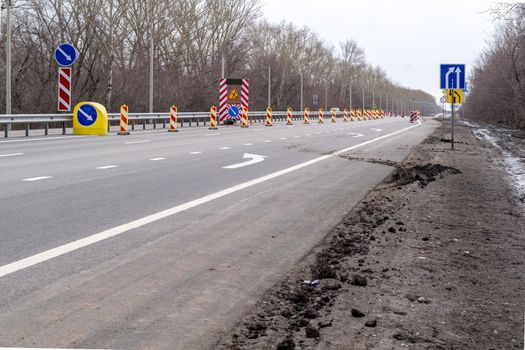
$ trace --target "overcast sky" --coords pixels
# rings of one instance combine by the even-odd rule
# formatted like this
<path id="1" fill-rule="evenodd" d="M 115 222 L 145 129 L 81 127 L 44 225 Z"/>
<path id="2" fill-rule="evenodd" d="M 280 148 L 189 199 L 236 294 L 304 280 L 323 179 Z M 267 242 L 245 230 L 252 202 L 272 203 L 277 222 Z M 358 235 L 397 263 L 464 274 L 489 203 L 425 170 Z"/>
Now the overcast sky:
<path id="1" fill-rule="evenodd" d="M 288 21 L 300 26 L 307 26 L 335 46 L 340 42 L 350 38 L 356 40 L 364 50 L 368 62 L 382 67 L 391 79 L 407 87 L 421 89 L 437 97 L 441 94 L 439 88 L 439 63 L 464 63 L 471 67 L 485 46 L 486 42 L 494 31 L 494 25 L 487 10 L 495 2 L 483 0 L 394 0 L 368 0 L 364 1 L 342 0 L 260 0 L 265 17 L 272 22 Z"/>

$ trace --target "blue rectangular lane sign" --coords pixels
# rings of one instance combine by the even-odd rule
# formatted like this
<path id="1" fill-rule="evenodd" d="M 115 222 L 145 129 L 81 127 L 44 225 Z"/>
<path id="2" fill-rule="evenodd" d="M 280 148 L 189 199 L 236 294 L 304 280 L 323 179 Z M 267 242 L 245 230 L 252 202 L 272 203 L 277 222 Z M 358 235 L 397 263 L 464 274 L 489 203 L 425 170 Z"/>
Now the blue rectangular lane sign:
<path id="1" fill-rule="evenodd" d="M 465 89 L 465 64 L 441 64 L 440 69 L 440 89 Z"/>

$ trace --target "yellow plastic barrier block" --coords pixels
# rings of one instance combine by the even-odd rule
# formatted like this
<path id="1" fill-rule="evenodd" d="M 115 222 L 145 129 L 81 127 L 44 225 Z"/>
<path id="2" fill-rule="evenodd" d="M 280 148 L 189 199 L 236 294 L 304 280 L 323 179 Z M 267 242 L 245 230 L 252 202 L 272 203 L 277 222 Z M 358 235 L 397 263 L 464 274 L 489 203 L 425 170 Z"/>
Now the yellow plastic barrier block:
<path id="1" fill-rule="evenodd" d="M 75 107 L 73 113 L 73 133 L 76 135 L 108 135 L 108 118 L 106 108 L 101 104 L 94 102 L 80 102 Z"/>

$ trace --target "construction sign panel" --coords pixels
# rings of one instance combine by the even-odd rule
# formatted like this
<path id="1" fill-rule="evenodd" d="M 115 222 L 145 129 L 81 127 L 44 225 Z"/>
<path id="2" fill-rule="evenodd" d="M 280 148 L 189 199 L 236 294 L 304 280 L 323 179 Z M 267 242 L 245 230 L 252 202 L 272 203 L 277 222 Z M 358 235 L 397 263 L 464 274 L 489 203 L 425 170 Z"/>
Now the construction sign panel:
<path id="1" fill-rule="evenodd" d="M 447 103 L 452 104 L 452 103 L 457 104 L 462 104 L 463 102 L 463 90 L 461 89 L 448 89 L 447 92 Z"/>
<path id="2" fill-rule="evenodd" d="M 238 93 L 237 89 L 234 87 L 233 87 L 230 92 L 228 96 L 228 102 L 235 102 L 240 100 L 240 95 Z"/>
<path id="3" fill-rule="evenodd" d="M 249 102 L 249 80 L 245 79 L 230 79 L 220 78 L 219 95 L 219 120 L 223 121 L 226 119 L 231 119 L 240 120 L 241 112 L 244 108 L 248 110 Z"/>

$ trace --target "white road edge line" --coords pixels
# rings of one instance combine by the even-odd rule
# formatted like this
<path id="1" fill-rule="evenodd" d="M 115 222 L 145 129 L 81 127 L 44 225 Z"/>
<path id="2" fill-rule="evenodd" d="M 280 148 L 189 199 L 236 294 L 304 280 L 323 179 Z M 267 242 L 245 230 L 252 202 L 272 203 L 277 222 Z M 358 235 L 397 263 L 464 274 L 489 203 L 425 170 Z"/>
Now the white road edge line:
<path id="1" fill-rule="evenodd" d="M 0 158 L 6 157 L 10 157 L 24 155 L 24 153 L 14 153 L 10 154 L 2 154 L 1 153 Z"/>
<path id="2" fill-rule="evenodd" d="M 110 238 L 120 235 L 128 231 L 135 229 L 207 203 L 228 195 L 301 169 L 350 151 L 367 145 L 372 143 L 401 133 L 421 125 L 420 121 L 418 124 L 369 140 L 364 142 L 293 166 L 225 189 L 153 214 L 107 230 L 86 237 L 42 252 L 6 265 L 0 266 L 0 278 L 5 276 L 55 258 L 91 245 Z"/>
<path id="3" fill-rule="evenodd" d="M 22 139 L 6 140 L 0 141 L 0 143 L 7 143 L 26 142 L 36 141 L 49 140 L 65 139 L 76 138 L 84 138 L 87 136 L 61 136 L 59 137 L 54 137 L 36 138 Z"/>
<path id="4" fill-rule="evenodd" d="M 42 176 L 38 177 L 30 178 L 23 179 L 23 181 L 30 182 L 38 181 L 47 179 L 51 179 L 53 177 L 49 176 Z"/>
<path id="5" fill-rule="evenodd" d="M 104 170 L 109 169 L 116 168 L 119 166 L 117 165 L 106 165 L 108 166 L 104 166 L 96 167 L 96 169 L 100 170 Z"/>

